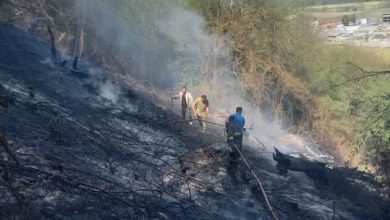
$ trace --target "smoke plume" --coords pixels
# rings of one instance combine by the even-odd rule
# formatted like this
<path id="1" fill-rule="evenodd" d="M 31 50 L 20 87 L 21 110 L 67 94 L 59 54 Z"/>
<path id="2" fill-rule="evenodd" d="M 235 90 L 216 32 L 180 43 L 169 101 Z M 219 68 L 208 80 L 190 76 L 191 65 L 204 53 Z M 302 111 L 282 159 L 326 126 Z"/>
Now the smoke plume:
<path id="1" fill-rule="evenodd" d="M 194 96 L 207 95 L 210 102 L 210 108 L 226 115 L 234 113 L 236 106 L 243 106 L 248 128 L 252 125 L 253 129 L 249 131 L 250 134 L 261 139 L 270 151 L 274 145 L 286 152 L 300 152 L 315 157 L 321 157 L 320 153 L 309 147 L 302 137 L 290 134 L 281 128 L 279 124 L 265 118 L 257 107 L 253 106 L 239 84 L 236 71 L 237 65 L 231 52 L 231 41 L 228 36 L 212 32 L 208 27 L 203 17 L 196 13 L 187 9 L 173 0 L 156 1 L 150 0 L 133 0 L 129 1 L 121 0 L 113 2 L 106 0 L 97 0 L 89 2 L 86 12 L 88 22 L 95 25 L 96 31 L 103 44 L 113 49 L 118 59 L 122 61 L 122 65 L 128 69 L 131 74 L 156 86 L 171 91 L 184 84 L 188 85 Z M 118 103 L 118 94 L 114 84 L 105 84 L 101 89 L 101 96 L 108 98 L 114 103 Z"/>

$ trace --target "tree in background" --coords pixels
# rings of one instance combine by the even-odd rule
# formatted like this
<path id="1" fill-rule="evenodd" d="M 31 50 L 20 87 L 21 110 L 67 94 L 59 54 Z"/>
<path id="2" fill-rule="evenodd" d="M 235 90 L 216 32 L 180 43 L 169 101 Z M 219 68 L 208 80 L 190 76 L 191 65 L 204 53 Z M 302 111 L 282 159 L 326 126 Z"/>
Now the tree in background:
<path id="1" fill-rule="evenodd" d="M 345 26 L 349 26 L 349 16 L 348 15 L 344 15 L 341 20 L 342 24 Z"/>
<path id="2" fill-rule="evenodd" d="M 310 17 L 300 12 L 305 4 L 297 4 L 292 7 L 284 2 L 266 0 L 252 1 L 192 0 L 186 0 L 190 7 L 205 15 L 214 31 L 223 33 L 232 39 L 234 59 L 239 63 L 236 71 L 243 86 L 252 98 L 252 102 L 261 107 L 262 111 L 271 112 L 274 118 L 283 118 L 292 121 L 298 132 L 313 137 L 323 149 L 338 155 L 350 165 L 357 166 L 361 163 L 364 156 L 364 148 L 360 148 L 358 152 L 354 152 L 355 139 L 359 139 L 369 149 L 368 143 L 358 136 L 358 132 L 367 123 L 360 119 L 368 117 L 369 111 L 372 107 L 368 97 L 383 95 L 382 91 L 389 86 L 387 78 L 376 83 L 369 80 L 359 81 L 357 86 L 340 86 L 340 83 L 364 76 L 367 72 L 357 68 L 352 68 L 348 63 L 356 63 L 365 68 L 373 69 L 388 68 L 389 62 L 371 49 L 348 46 L 334 46 L 322 44 L 311 27 Z M 342 20 L 345 25 L 356 22 L 356 16 L 346 16 Z M 377 155 L 378 151 L 374 151 L 370 156 Z M 383 135 L 378 133 L 378 137 Z"/>
<path id="3" fill-rule="evenodd" d="M 366 121 L 363 132 L 362 132 L 364 141 L 367 148 L 368 155 L 372 158 L 372 162 L 377 165 L 378 165 L 379 169 L 385 176 L 390 177 L 390 93 L 385 96 L 376 97 L 371 100 L 372 106 L 371 110 L 367 116 L 365 121 Z"/>

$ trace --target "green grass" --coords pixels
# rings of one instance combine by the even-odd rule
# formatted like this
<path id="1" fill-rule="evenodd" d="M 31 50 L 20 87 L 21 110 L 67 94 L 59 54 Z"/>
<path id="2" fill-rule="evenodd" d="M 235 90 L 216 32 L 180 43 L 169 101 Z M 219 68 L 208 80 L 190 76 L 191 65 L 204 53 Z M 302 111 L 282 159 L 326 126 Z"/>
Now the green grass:
<path id="1" fill-rule="evenodd" d="M 390 48 L 371 48 L 371 51 L 376 54 L 376 55 L 380 57 L 386 61 L 386 63 L 390 63 Z"/>

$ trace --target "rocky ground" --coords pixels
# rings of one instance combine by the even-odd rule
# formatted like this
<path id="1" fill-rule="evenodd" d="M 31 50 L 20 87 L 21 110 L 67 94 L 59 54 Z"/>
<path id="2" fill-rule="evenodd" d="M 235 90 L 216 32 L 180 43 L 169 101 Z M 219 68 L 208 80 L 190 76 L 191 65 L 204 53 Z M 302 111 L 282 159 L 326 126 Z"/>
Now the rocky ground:
<path id="1" fill-rule="evenodd" d="M 210 126 L 209 132 L 203 135 L 197 126 L 184 123 L 162 102 L 136 81 L 125 83 L 110 72 L 91 66 L 85 66 L 88 72 L 73 72 L 66 66 L 56 66 L 50 63 L 50 44 L 35 39 L 28 34 L 14 27 L 0 28 L 0 121 L 1 147 L 0 169 L 1 175 L 0 194 L 0 219 L 271 219 L 256 182 L 241 162 L 234 182 L 227 171 L 230 149 L 226 146 L 222 128 Z M 304 170 L 290 171 L 285 175 L 280 175 L 269 155 L 265 156 L 266 149 L 255 141 L 248 139 L 243 152 L 262 181 L 271 203 L 280 219 L 389 219 L 388 202 L 382 192 L 382 186 L 363 174 L 341 176 L 328 170 L 325 183 Z M 356 172 L 346 169 L 340 173 Z M 333 180 L 335 175 L 342 179 Z"/>

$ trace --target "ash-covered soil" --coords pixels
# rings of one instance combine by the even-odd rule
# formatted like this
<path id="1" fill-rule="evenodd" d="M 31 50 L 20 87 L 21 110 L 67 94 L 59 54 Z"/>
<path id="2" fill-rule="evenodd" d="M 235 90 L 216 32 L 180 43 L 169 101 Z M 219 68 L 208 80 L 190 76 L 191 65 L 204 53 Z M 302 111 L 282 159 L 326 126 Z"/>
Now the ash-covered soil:
<path id="1" fill-rule="evenodd" d="M 239 165 L 237 181 L 233 181 L 227 170 L 230 150 L 225 143 L 223 129 L 211 126 L 208 133 L 202 134 L 197 126 L 184 123 L 167 107 L 152 96 L 147 86 L 136 86 L 140 82 L 125 83 L 110 72 L 91 66 L 87 67 L 88 73 L 71 72 L 69 68 L 51 65 L 49 44 L 33 38 L 27 33 L 12 27 L 0 28 L 0 133 L 1 137 L 0 160 L 0 219 L 271 219 L 257 185 L 243 164 Z M 291 171 L 285 176 L 279 175 L 274 162 L 267 160 L 258 144 L 247 140 L 243 152 L 262 181 L 275 211 L 280 219 L 389 219 L 388 201 L 381 191 L 381 185 L 373 179 L 346 169 L 340 173 L 353 173 L 343 176 L 329 170 L 325 182 L 318 181 L 318 177 L 305 172 Z"/>

